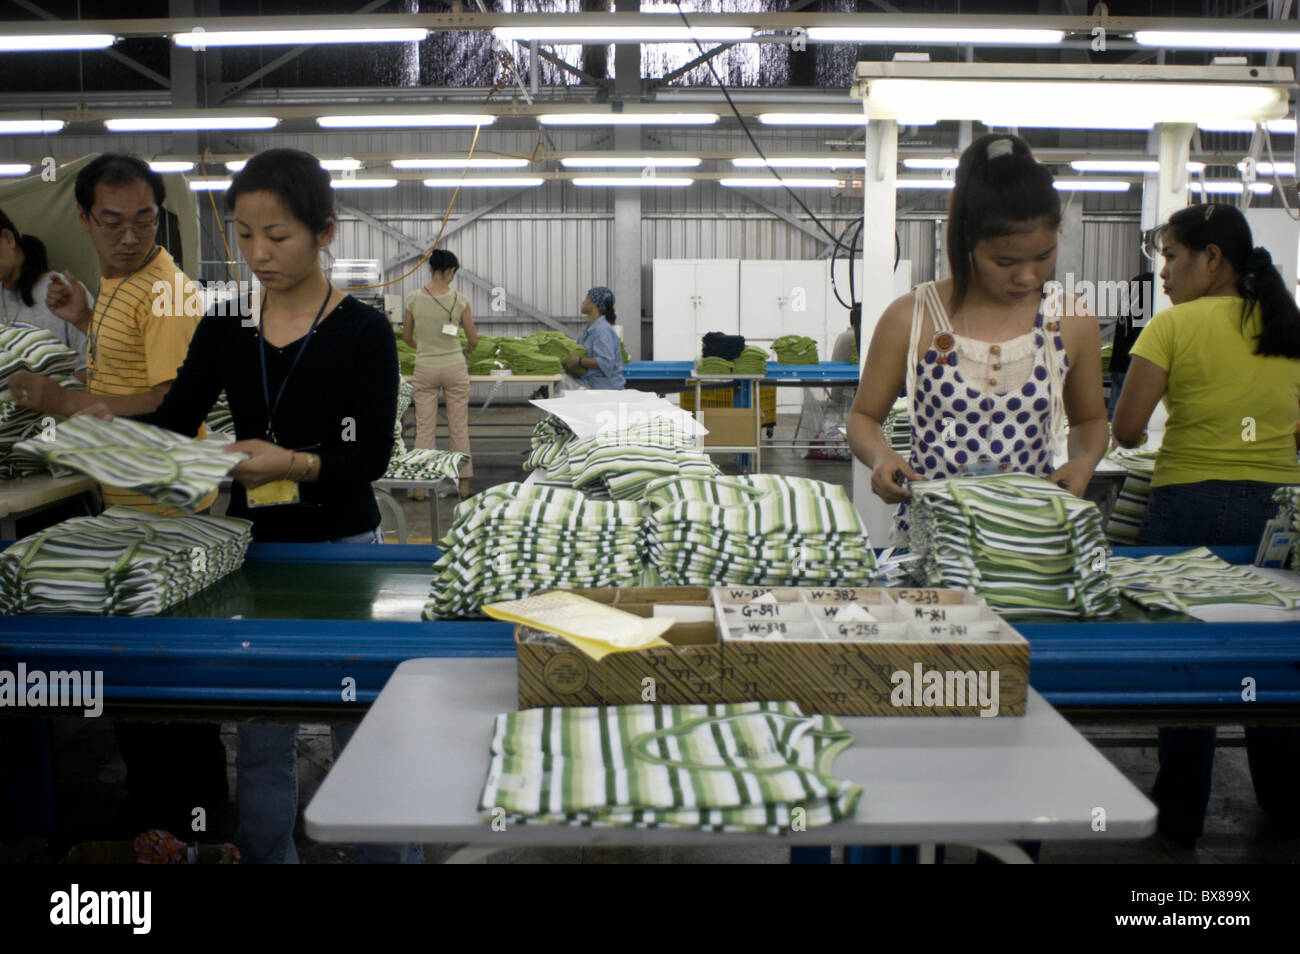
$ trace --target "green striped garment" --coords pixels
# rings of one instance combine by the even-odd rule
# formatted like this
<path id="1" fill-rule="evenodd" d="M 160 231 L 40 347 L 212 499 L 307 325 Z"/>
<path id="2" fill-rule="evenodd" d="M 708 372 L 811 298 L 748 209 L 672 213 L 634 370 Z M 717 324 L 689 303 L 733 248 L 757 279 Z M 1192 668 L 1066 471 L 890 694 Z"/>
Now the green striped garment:
<path id="1" fill-rule="evenodd" d="M 237 439 L 232 414 L 227 396 L 224 389 L 207 415 L 205 422 L 209 439 L 215 439 L 219 437 L 229 437 L 231 442 Z"/>
<path id="2" fill-rule="evenodd" d="M 406 453 L 406 448 L 403 436 L 403 419 L 406 412 L 413 402 L 414 386 L 412 382 L 399 377 L 398 396 L 394 429 L 394 444 L 392 455 L 395 458 Z"/>
<path id="3" fill-rule="evenodd" d="M 1132 558 L 1115 557 L 1111 562 L 1111 573 L 1125 597 L 1149 609 L 1169 610 L 1186 614 L 1192 607 L 1223 604 L 1249 604 L 1291 610 L 1300 609 L 1300 587 L 1289 587 L 1269 580 L 1244 567 L 1232 565 L 1216 556 L 1207 548 L 1201 547 L 1174 554 Z"/>
<path id="4" fill-rule="evenodd" d="M 1137 546 L 1141 526 L 1144 520 L 1149 500 L 1156 457 L 1156 451 L 1117 448 L 1107 455 L 1108 459 L 1125 467 L 1127 473 L 1118 497 L 1106 526 L 1106 535 L 1110 542 L 1119 546 Z"/>
<path id="5" fill-rule="evenodd" d="M 469 455 L 457 452 L 443 451 L 431 449 L 418 449 L 393 455 L 383 479 L 404 480 L 435 481 L 441 479 L 458 479 L 460 467 L 469 459 Z"/>
<path id="6" fill-rule="evenodd" d="M 224 440 L 197 441 L 163 429 L 124 418 L 107 421 L 83 414 L 57 425 L 53 440 L 31 439 L 16 444 L 13 451 L 83 473 L 108 486 L 136 491 L 167 507 L 190 511 L 218 487 L 223 478 L 248 455 L 223 451 Z"/>
<path id="7" fill-rule="evenodd" d="M 986 599 L 990 606 L 1009 619 L 1046 615 L 1070 618 L 1088 618 L 1109 615 L 1118 610 L 1118 593 L 1107 571 L 1110 555 L 1097 507 L 1040 478 L 1014 473 L 979 477 L 913 482 L 909 542 L 918 559 L 916 570 L 925 586 L 966 589 Z"/>
<path id="8" fill-rule="evenodd" d="M 1288 529 L 1297 534 L 1296 538 L 1291 547 L 1291 568 L 1300 573 L 1300 486 L 1288 486 L 1280 488 L 1274 492 L 1273 499 L 1278 505 L 1278 518 L 1284 520 Z"/>
<path id="9" fill-rule="evenodd" d="M 124 507 L 113 507 L 96 517 L 72 518 L 16 542 L 0 555 L 0 612 L 7 614 L 71 613 L 101 615 L 152 616 L 192 596 L 241 567 L 251 536 L 252 522 L 234 518 L 205 516 L 168 517 Z"/>
<path id="10" fill-rule="evenodd" d="M 804 715 L 793 702 L 748 702 L 712 705 L 640 705 L 605 707 L 539 708 L 500 714 L 494 721 L 490 746 L 491 761 L 478 807 L 487 821 L 503 816 L 508 823 L 677 829 L 782 834 L 853 818 L 862 794 L 858 784 L 831 775 L 834 759 L 853 739 L 833 716 Z"/>
<path id="11" fill-rule="evenodd" d="M 911 447 L 911 426 L 908 414 L 908 402 L 906 398 L 900 398 L 895 402 L 882 425 L 882 433 L 886 441 L 892 449 L 906 458 L 910 455 Z"/>
<path id="12" fill-rule="evenodd" d="M 6 386 L 9 379 L 16 371 L 25 370 L 44 375 L 63 374 L 70 375 L 77 369 L 78 353 L 65 345 L 49 330 L 17 326 L 0 327 L 0 386 Z"/>
<path id="13" fill-rule="evenodd" d="M 9 388 L 0 390 L 0 478 L 9 478 L 46 472 L 49 468 L 41 461 L 13 453 L 14 446 L 23 441 L 39 437 L 43 432 L 46 424 L 62 419 L 20 405 Z M 60 387 L 71 390 L 84 390 L 84 385 L 73 376 L 57 374 L 50 376 Z"/>

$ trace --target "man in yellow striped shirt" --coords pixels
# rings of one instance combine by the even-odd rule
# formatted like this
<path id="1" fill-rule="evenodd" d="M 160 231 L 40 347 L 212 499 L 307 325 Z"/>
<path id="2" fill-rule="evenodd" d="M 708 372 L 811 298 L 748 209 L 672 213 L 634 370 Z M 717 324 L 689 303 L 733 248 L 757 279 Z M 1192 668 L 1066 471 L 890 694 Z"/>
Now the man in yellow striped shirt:
<path id="1" fill-rule="evenodd" d="M 69 417 L 91 404 L 102 400 L 115 415 L 143 414 L 158 408 L 185 357 L 191 338 L 202 315 L 199 293 L 166 251 L 155 242 L 165 192 L 162 178 L 137 157 L 106 153 L 79 171 L 75 188 L 81 224 L 97 251 L 102 277 L 94 307 L 90 308 L 84 288 L 68 274 L 53 281 L 47 304 L 53 312 L 85 333 L 89 340 L 87 392 L 67 391 L 45 377 L 26 373 L 14 374 L 10 386 L 21 404 L 46 412 Z M 126 505 L 156 512 L 164 510 L 137 493 L 103 487 L 105 506 Z"/>

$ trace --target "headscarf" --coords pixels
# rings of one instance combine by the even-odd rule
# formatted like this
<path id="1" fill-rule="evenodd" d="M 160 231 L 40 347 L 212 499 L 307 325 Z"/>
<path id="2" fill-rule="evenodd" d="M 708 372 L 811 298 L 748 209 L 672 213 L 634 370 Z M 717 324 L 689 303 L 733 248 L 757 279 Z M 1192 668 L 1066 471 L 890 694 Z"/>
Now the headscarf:
<path id="1" fill-rule="evenodd" d="M 587 296 L 592 303 L 601 314 L 608 318 L 612 315 L 615 302 L 614 294 L 608 286 L 596 286 L 589 289 Z"/>

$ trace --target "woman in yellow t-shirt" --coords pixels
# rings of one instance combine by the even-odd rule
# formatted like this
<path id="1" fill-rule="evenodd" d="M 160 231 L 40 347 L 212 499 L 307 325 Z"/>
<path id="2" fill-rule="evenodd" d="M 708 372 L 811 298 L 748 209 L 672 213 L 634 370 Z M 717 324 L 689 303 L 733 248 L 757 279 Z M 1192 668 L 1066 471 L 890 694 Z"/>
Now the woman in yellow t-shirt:
<path id="1" fill-rule="evenodd" d="M 436 449 L 436 432 L 439 391 L 446 397 L 450 450 L 469 455 L 468 410 L 470 387 L 467 359 L 477 345 L 477 335 L 468 299 L 449 288 L 459 266 L 456 256 L 447 250 L 436 249 L 427 260 L 433 276 L 428 284 L 407 296 L 402 334 L 407 344 L 417 352 L 413 377 L 417 432 L 415 443 L 416 449 Z M 471 462 L 467 461 L 460 469 L 459 497 L 470 497 Z M 463 327 L 468 343 L 463 349 L 459 341 L 459 331 Z M 410 495 L 416 500 L 425 496 L 421 493 Z"/>
<path id="2" fill-rule="evenodd" d="M 1164 400 L 1170 414 L 1155 466 L 1148 509 L 1138 540 L 1145 546 L 1258 545 L 1266 522 L 1276 513 L 1271 497 L 1279 485 L 1300 484 L 1296 437 L 1300 413 L 1300 310 L 1265 248 L 1256 248 L 1245 216 L 1234 206 L 1205 203 L 1176 212 L 1156 236 L 1166 262 L 1159 276 L 1174 306 L 1155 315 L 1131 348 L 1132 361 L 1114 414 L 1113 433 L 1119 445 L 1142 444 L 1147 423 L 1158 401 Z M 1216 729 L 1160 729 L 1160 768 L 1152 796 L 1160 810 L 1160 830 L 1189 847 L 1201 833 L 1210 790 Z M 1280 825 L 1293 826 L 1300 801 L 1300 729 L 1261 727 L 1246 728 L 1249 762 L 1259 804 Z"/>

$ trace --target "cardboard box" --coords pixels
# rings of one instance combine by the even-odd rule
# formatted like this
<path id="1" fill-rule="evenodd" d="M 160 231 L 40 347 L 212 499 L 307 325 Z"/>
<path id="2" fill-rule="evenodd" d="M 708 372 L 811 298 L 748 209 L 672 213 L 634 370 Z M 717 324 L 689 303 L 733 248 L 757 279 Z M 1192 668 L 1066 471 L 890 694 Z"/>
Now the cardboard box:
<path id="1" fill-rule="evenodd" d="M 1029 672 L 1029 644 L 979 598 L 958 590 L 832 587 L 818 588 L 726 586 L 577 590 L 583 595 L 642 616 L 652 616 L 655 604 L 713 605 L 715 616 L 711 623 L 676 623 L 664 636 L 671 646 L 611 654 L 598 663 L 554 635 L 516 626 L 520 707 L 795 700 L 805 712 L 844 715 L 1024 715 Z M 853 603 L 875 618 L 867 622 L 839 619 L 841 613 L 854 616 Z"/>
<path id="2" fill-rule="evenodd" d="M 756 445 L 758 439 L 756 414 L 754 408 L 714 408 L 704 407 L 701 413 L 701 422 L 708 431 L 704 438 L 704 444 L 706 448 L 714 446 L 737 446 L 752 447 Z"/>

